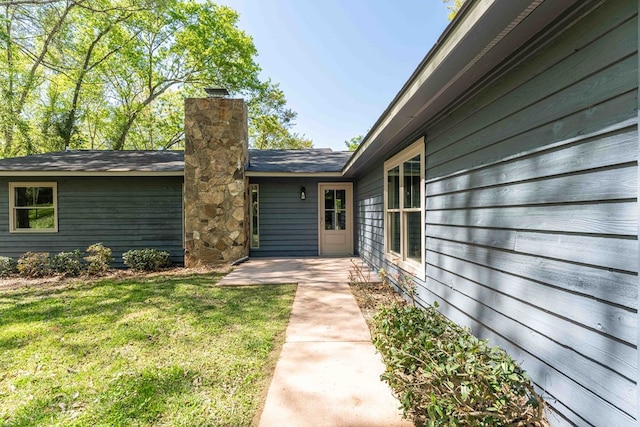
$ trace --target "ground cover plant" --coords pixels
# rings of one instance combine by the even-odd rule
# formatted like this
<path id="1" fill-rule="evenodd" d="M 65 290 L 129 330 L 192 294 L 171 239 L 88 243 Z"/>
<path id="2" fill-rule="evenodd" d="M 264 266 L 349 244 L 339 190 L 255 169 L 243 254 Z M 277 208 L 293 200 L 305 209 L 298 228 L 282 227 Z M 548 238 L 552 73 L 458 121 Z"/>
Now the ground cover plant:
<path id="1" fill-rule="evenodd" d="M 541 398 L 535 391 L 527 374 L 504 350 L 474 336 L 467 330 L 450 321 L 437 311 L 437 304 L 423 309 L 411 305 L 394 303 L 381 309 L 374 317 L 373 342 L 387 367 L 381 378 L 388 383 L 399 399 L 405 415 L 423 425 L 431 427 L 478 426 L 541 426 L 546 424 Z"/>
<path id="2" fill-rule="evenodd" d="M 457 325 L 438 312 L 436 305 L 425 308 L 416 305 L 416 288 L 409 275 L 392 275 L 380 270 L 380 281 L 363 272 L 361 264 L 353 263 L 349 277 L 351 289 L 371 330 L 373 343 L 387 366 L 380 378 L 387 382 L 398 399 L 405 417 L 414 421 L 416 425 L 433 427 L 498 426 L 548 427 L 542 399 L 535 391 L 529 377 L 505 351 L 473 336 L 470 331 Z M 401 289 L 407 300 L 402 298 L 393 289 Z"/>
<path id="3" fill-rule="evenodd" d="M 0 426 L 95 426 L 172 425 L 189 426 L 250 425 L 266 390 L 274 358 L 274 349 L 279 346 L 289 316 L 295 290 L 293 285 L 257 286 L 226 288 L 216 286 L 220 273 L 176 275 L 153 275 L 95 280 L 76 279 L 42 285 L 0 287 Z"/>

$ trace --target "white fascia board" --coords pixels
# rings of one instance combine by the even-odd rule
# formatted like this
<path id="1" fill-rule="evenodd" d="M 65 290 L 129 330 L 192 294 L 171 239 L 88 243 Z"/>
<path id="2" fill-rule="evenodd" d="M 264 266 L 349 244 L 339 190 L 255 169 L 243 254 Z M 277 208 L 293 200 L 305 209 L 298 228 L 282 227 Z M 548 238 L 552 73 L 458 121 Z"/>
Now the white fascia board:
<path id="1" fill-rule="evenodd" d="M 311 173 L 297 172 L 268 172 L 246 171 L 244 176 L 251 177 L 293 177 L 291 178 L 300 177 L 325 177 L 330 178 L 343 176 L 342 172 L 317 172 Z"/>

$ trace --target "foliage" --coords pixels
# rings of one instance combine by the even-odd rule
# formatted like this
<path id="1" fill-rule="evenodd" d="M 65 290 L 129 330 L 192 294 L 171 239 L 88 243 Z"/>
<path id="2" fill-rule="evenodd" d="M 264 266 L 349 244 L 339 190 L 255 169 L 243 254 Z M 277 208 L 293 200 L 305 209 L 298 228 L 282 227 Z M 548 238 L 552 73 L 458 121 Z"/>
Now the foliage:
<path id="1" fill-rule="evenodd" d="M 498 347 L 490 347 L 486 341 L 477 339 L 467 330 L 448 320 L 436 310 L 437 305 L 423 309 L 403 304 L 393 304 L 380 310 L 374 317 L 373 343 L 381 354 L 387 367 L 382 377 L 390 386 L 400 400 L 405 416 L 412 417 L 415 421 L 430 426 L 472 426 L 545 425 L 542 400 L 535 392 L 527 375 L 511 357 Z"/>
<path id="2" fill-rule="evenodd" d="M 83 269 L 83 264 L 81 258 L 81 252 L 78 250 L 67 252 L 61 252 L 55 255 L 51 259 L 51 267 L 54 272 L 62 274 L 66 276 L 79 276 Z"/>
<path id="3" fill-rule="evenodd" d="M 62 1 L 20 1 L 4 3 L 0 11 L 0 91 L 3 101 L 0 111 L 0 158 L 66 149 L 156 149 L 179 148 L 183 143 L 183 101 L 185 97 L 202 96 L 201 89 L 207 86 L 226 87 L 235 96 L 245 97 L 254 107 L 250 125 L 252 137 L 278 145 L 305 144 L 311 142 L 290 132 L 295 113 L 286 108 L 286 101 L 277 86 L 259 79 L 259 67 L 255 60 L 257 52 L 251 38 L 237 27 L 239 16 L 234 10 L 211 1 L 171 0 L 66 0 Z"/>
<path id="4" fill-rule="evenodd" d="M 132 269 L 142 271 L 158 271 L 163 268 L 169 267 L 171 265 L 171 261 L 169 252 L 159 250 L 151 248 L 152 249 L 144 249 L 130 250 L 122 254 L 125 265 L 126 265 Z"/>
<path id="5" fill-rule="evenodd" d="M 36 287 L 0 288 L 0 348 L 2 371 L 0 378 L 0 426 L 139 426 L 160 425 L 201 426 L 249 426 L 267 389 L 273 353 L 280 344 L 290 313 L 295 287 L 288 285 L 224 288 L 216 286 L 219 274 L 185 274 L 121 280 L 76 281 L 51 288 Z"/>
<path id="6" fill-rule="evenodd" d="M 350 151 L 356 151 L 360 145 L 364 137 L 363 135 L 359 135 L 347 140 L 344 141 L 344 142 L 349 152 Z"/>
<path id="7" fill-rule="evenodd" d="M 45 252 L 27 252 L 18 259 L 17 268 L 18 272 L 23 276 L 32 278 L 48 276 L 51 272 L 49 253 Z"/>
<path id="8" fill-rule="evenodd" d="M 304 136 L 291 132 L 291 128 L 295 125 L 295 120 L 297 113 L 286 107 L 286 100 L 284 94 L 277 84 L 267 81 L 261 88 L 258 94 L 248 105 L 250 119 L 249 126 L 250 146 L 256 149 L 307 149 L 313 147 L 313 142 Z"/>
<path id="9" fill-rule="evenodd" d="M 447 4 L 447 8 L 449 9 L 449 13 L 447 17 L 449 21 L 453 20 L 457 14 L 457 13 L 462 6 L 464 4 L 465 0 L 443 0 L 444 3 Z"/>
<path id="10" fill-rule="evenodd" d="M 17 265 L 16 261 L 12 258 L 8 257 L 0 256 L 0 277 L 6 277 L 17 272 Z"/>
<path id="11" fill-rule="evenodd" d="M 86 268 L 88 273 L 98 275 L 106 273 L 109 270 L 111 262 L 113 261 L 112 250 L 106 247 L 101 243 L 96 243 L 89 246 L 86 251 L 89 255 L 83 258 L 87 264 Z"/>

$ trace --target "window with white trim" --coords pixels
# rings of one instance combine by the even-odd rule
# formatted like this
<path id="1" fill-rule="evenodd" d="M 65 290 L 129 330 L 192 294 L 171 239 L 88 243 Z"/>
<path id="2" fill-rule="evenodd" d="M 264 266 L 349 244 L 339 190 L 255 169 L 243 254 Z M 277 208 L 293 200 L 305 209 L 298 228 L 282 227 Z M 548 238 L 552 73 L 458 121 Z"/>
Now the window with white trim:
<path id="1" fill-rule="evenodd" d="M 57 183 L 53 182 L 11 182 L 9 186 L 10 228 L 10 232 L 40 233 L 45 232 L 58 232 L 57 205 Z"/>
<path id="2" fill-rule="evenodd" d="M 424 139 L 422 138 L 409 147 L 384 163 L 385 203 L 385 220 L 384 224 L 385 254 L 388 259 L 397 264 L 402 268 L 421 277 L 424 276 L 424 173 L 425 169 L 424 158 Z"/>

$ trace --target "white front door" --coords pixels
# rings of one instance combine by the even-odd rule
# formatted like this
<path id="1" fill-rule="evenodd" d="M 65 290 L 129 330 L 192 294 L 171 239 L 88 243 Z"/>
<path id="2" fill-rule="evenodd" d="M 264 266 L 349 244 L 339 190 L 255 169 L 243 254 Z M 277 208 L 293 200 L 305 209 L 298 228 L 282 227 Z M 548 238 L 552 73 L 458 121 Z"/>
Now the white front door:
<path id="1" fill-rule="evenodd" d="M 353 194 L 353 188 L 352 183 L 320 183 L 318 188 L 319 202 L 319 256 L 344 256 L 353 254 L 353 211 L 352 206 Z"/>

